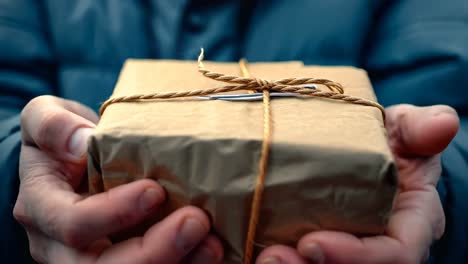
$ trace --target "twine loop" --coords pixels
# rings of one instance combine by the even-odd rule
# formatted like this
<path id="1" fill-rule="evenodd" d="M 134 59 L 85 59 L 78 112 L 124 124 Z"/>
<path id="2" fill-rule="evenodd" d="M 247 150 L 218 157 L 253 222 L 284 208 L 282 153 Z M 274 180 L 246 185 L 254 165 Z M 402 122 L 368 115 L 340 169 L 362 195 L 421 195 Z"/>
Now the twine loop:
<path id="1" fill-rule="evenodd" d="M 246 68 L 246 61 L 242 60 L 240 61 L 243 77 L 234 76 L 216 72 L 206 69 L 203 62 L 204 56 L 204 51 L 202 48 L 198 60 L 198 71 L 206 77 L 218 81 L 230 84 L 236 84 L 231 86 L 224 86 L 228 91 L 249 90 L 259 91 L 266 90 L 273 92 L 293 92 L 305 95 L 312 95 L 319 97 L 330 97 L 334 94 L 344 94 L 344 87 L 339 83 L 327 79 L 307 78 L 289 78 L 273 81 L 254 77 L 250 77 Z M 303 86 L 308 84 L 321 85 L 327 87 L 330 92 L 323 91 L 316 89 L 308 89 Z"/>

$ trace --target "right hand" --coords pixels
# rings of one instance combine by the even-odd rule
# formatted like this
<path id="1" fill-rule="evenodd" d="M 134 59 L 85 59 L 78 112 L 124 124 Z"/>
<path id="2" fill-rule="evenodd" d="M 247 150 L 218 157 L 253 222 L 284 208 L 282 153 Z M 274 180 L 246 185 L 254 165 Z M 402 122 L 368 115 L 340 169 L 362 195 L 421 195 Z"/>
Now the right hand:
<path id="1" fill-rule="evenodd" d="M 455 110 L 446 106 L 440 106 L 418 107 L 410 105 L 400 105 L 387 108 L 385 125 L 388 133 L 388 142 L 393 154 L 398 172 L 398 192 L 395 198 L 393 209 L 385 233 L 377 236 L 356 236 L 348 233 L 329 230 L 311 232 L 300 239 L 296 249 L 284 246 L 273 246 L 264 250 L 259 257 L 261 263 L 308 263 L 358 264 L 369 263 L 425 263 L 430 255 L 430 248 L 433 242 L 441 238 L 445 227 L 445 218 L 440 198 L 436 188 L 441 172 L 441 164 L 440 153 L 446 148 L 458 131 L 459 125 L 459 119 Z"/>
<path id="2" fill-rule="evenodd" d="M 22 143 L 19 172 L 20 180 L 20 188 L 13 215 L 24 227 L 28 235 L 31 254 L 36 261 L 43 263 L 177 263 L 187 260 L 191 263 L 216 263 L 221 261 L 223 254 L 221 243 L 214 235 L 209 234 L 210 224 L 208 217 L 199 208 L 187 207 L 180 209 L 154 225 L 141 237 L 137 237 L 115 244 L 110 241 L 107 236 L 137 224 L 155 212 L 165 198 L 165 193 L 162 187 L 152 180 L 142 180 L 117 187 L 107 192 L 91 196 L 78 194 L 76 191 L 86 174 L 86 143 L 98 120 L 96 114 L 91 110 L 78 103 L 50 96 L 43 96 L 33 99 L 24 109 L 21 117 Z"/>

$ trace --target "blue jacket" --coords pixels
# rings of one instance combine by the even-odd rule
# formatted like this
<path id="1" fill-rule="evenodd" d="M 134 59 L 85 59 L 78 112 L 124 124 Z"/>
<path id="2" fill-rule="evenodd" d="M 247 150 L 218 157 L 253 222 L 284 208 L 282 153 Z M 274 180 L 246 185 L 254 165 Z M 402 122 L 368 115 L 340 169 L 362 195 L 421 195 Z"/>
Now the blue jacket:
<path id="1" fill-rule="evenodd" d="M 447 217 L 447 228 L 443 239 L 434 245 L 431 260 L 435 263 L 468 263 L 468 98 L 465 91 L 468 87 L 468 3 L 464 0 L 326 0 L 223 0 L 176 0 L 172 1 L 154 0 L 67 0 L 0 0 L 0 234 L 0 250 L 2 261 L 9 259 L 11 263 L 23 263 L 28 261 L 28 248 L 25 234 L 12 218 L 12 210 L 18 190 L 18 166 L 20 139 L 19 114 L 26 103 L 35 96 L 50 94 L 79 101 L 95 109 L 110 95 L 123 62 L 128 58 L 156 58 L 195 59 L 200 47 L 206 47 L 208 60 L 231 61 L 244 57 L 252 61 L 302 60 L 307 64 L 336 65 L 352 65 L 365 68 L 369 73 L 380 102 L 385 105 L 408 103 L 419 105 L 447 104 L 453 106 L 461 116 L 461 129 L 454 141 L 443 154 L 443 174 L 438 187 Z"/>

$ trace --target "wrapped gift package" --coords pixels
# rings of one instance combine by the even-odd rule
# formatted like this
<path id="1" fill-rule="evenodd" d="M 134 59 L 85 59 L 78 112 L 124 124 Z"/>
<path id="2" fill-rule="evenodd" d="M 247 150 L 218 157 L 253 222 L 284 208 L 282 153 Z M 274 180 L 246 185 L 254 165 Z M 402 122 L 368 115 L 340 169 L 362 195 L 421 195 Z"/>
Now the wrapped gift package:
<path id="1" fill-rule="evenodd" d="M 107 106 L 89 143 L 89 189 L 94 194 L 143 178 L 154 179 L 166 189 L 168 197 L 152 224 L 182 206 L 194 205 L 206 211 L 212 220 L 213 230 L 224 242 L 226 263 L 242 263 L 259 162 L 264 130 L 264 103 L 260 100 L 209 100 L 205 97 L 186 97 L 180 98 L 113 103 Z M 359 235 L 380 234 L 386 227 L 398 186 L 397 173 L 387 139 L 382 112 L 375 107 L 318 97 L 287 96 L 283 97 L 271 97 L 271 143 L 255 238 L 256 250 L 275 244 L 295 245 L 302 235 L 315 230 L 339 230 Z M 197 71 L 197 62 L 165 60 L 127 60 L 111 98 L 144 94 L 188 91 L 223 86 L 220 82 L 205 77 Z M 342 84 L 345 94 L 373 101 L 377 100 L 365 70 L 350 67 L 333 67 L 305 66 L 300 62 L 283 62 L 279 63 L 249 63 L 250 75 L 270 80 L 300 77 L 313 77 L 329 79 Z M 239 64 L 206 62 L 206 67 L 229 75 L 240 75 Z"/>

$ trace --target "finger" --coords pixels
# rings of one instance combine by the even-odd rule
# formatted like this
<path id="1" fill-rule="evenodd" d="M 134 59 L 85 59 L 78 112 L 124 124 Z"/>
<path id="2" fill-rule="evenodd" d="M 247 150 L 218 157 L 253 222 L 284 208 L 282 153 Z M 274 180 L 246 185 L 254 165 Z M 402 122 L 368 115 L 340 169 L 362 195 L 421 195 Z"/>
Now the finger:
<path id="1" fill-rule="evenodd" d="M 308 262 L 302 257 L 298 253 L 295 249 L 285 246 L 280 245 L 271 246 L 264 249 L 258 257 L 256 261 L 257 264 L 307 264 Z M 313 259 L 309 259 L 309 263 L 310 262 L 314 264 L 323 263 L 319 255 L 318 255 Z"/>
<path id="2" fill-rule="evenodd" d="M 178 263 L 194 248 L 200 243 L 204 243 L 215 254 L 219 253 L 220 241 L 211 236 L 206 238 L 209 230 L 209 224 L 208 219 L 201 210 L 193 207 L 186 207 L 175 212 L 159 223 L 154 226 L 147 231 L 144 237 L 134 238 L 112 246 L 108 240 L 102 239 L 95 242 L 88 247 L 80 250 L 67 246 L 59 242 L 42 235 L 36 237 L 36 243 L 42 245 L 40 254 L 40 258 L 47 263 L 99 263 L 103 264 L 124 263 Z M 223 255 L 217 255 L 216 258 L 218 258 Z M 207 263 L 217 263 L 215 262 L 204 262 Z"/>
<path id="3" fill-rule="evenodd" d="M 25 225 L 34 225 L 37 229 L 42 231 L 49 236 L 70 246 L 80 248 L 87 245 L 95 240 L 137 224 L 149 215 L 151 215 L 164 200 L 165 196 L 164 190 L 156 182 L 149 180 L 142 180 L 119 186 L 106 192 L 84 198 L 68 190 L 62 190 L 57 187 L 61 183 L 54 183 L 52 179 L 42 184 L 37 191 L 30 195 L 25 201 L 21 197 L 15 206 L 14 213 L 15 217 Z M 54 192 L 46 191 L 54 189 Z"/>
<path id="4" fill-rule="evenodd" d="M 196 248 L 195 252 L 191 254 L 188 259 L 187 263 L 198 264 L 202 264 L 211 263 L 215 264 L 217 263 L 221 263 L 223 256 L 223 248 L 220 240 L 213 235 L 208 235 L 202 243 Z"/>
<path id="5" fill-rule="evenodd" d="M 48 104 L 49 105 L 56 105 L 61 107 L 92 122 L 97 125 L 99 119 L 98 115 L 93 110 L 82 104 L 75 101 L 69 100 L 62 98 L 54 96 L 47 95 L 43 95 L 32 99 L 30 102 L 32 105 L 32 103 L 40 105 Z"/>
<path id="6" fill-rule="evenodd" d="M 65 245 L 58 241 L 52 239 L 42 233 L 34 231 L 28 231 L 28 234 L 30 246 L 30 251 L 33 258 L 40 263 L 54 264 L 69 263 L 94 263 L 98 256 L 106 249 L 112 245 L 109 239 L 105 239 L 97 240 L 90 245 L 90 247 L 83 250 L 76 249 Z"/>
<path id="7" fill-rule="evenodd" d="M 59 105 L 71 112 L 84 118 L 90 121 L 94 124 L 97 124 L 99 121 L 99 117 L 95 111 L 94 111 L 90 108 L 82 104 L 75 101 L 65 99 L 57 97 L 52 97 L 51 99 L 55 101 Z"/>
<path id="8" fill-rule="evenodd" d="M 388 236 L 381 236 L 358 238 L 348 233 L 328 231 L 318 231 L 305 236 L 298 242 L 298 250 L 301 255 L 309 259 L 315 258 L 316 254 L 321 254 L 326 263 L 347 263 L 351 264 L 358 263 L 420 263 L 423 259 L 429 245 L 424 245 L 424 243 L 412 243 L 419 238 L 408 241 L 401 241 Z"/>
<path id="9" fill-rule="evenodd" d="M 308 259 L 312 259 L 317 258 L 317 255 L 321 256 L 325 263 L 347 264 L 386 263 L 418 263 L 416 262 L 405 262 L 407 257 L 401 252 L 406 252 L 406 248 L 402 248 L 401 244 L 397 241 L 389 237 L 381 236 L 375 237 L 371 237 L 360 239 L 350 234 L 340 232 L 326 231 L 319 231 L 307 235 L 300 240 L 297 247 L 300 254 Z"/>
<path id="10" fill-rule="evenodd" d="M 79 245 L 84 242 L 84 244 L 94 240 L 125 229 L 138 223 L 156 211 L 158 206 L 165 200 L 165 192 L 162 187 L 152 180 L 141 180 L 124 185 L 121 185 L 106 192 L 91 196 L 74 204 L 75 208 L 63 218 L 62 224 L 71 226 L 66 239 L 71 245 Z"/>
<path id="11" fill-rule="evenodd" d="M 418 107 L 410 105 L 397 105 L 386 109 L 387 117 L 386 126 L 389 132 L 391 141 L 390 142 L 391 146 L 400 154 L 414 156 L 412 155 L 431 156 L 439 153 L 446 148 L 457 132 L 459 127 L 459 120 L 456 112 L 453 108 L 443 105 L 439 105 L 427 107 Z"/>
<path id="12" fill-rule="evenodd" d="M 36 146 L 43 150 L 53 153 L 59 158 L 71 161 L 83 161 L 86 151 L 88 137 L 92 133 L 97 117 L 93 115 L 91 110 L 84 106 L 74 102 L 49 96 L 43 96 L 33 99 L 23 110 L 21 116 L 22 137 L 25 144 Z"/>
<path id="13" fill-rule="evenodd" d="M 117 244 L 106 250 L 98 259 L 98 263 L 178 263 L 193 249 L 201 242 L 205 239 L 208 234 L 210 227 L 209 219 L 200 209 L 193 207 L 186 207 L 176 211 L 149 229 L 143 237 L 135 238 Z"/>

